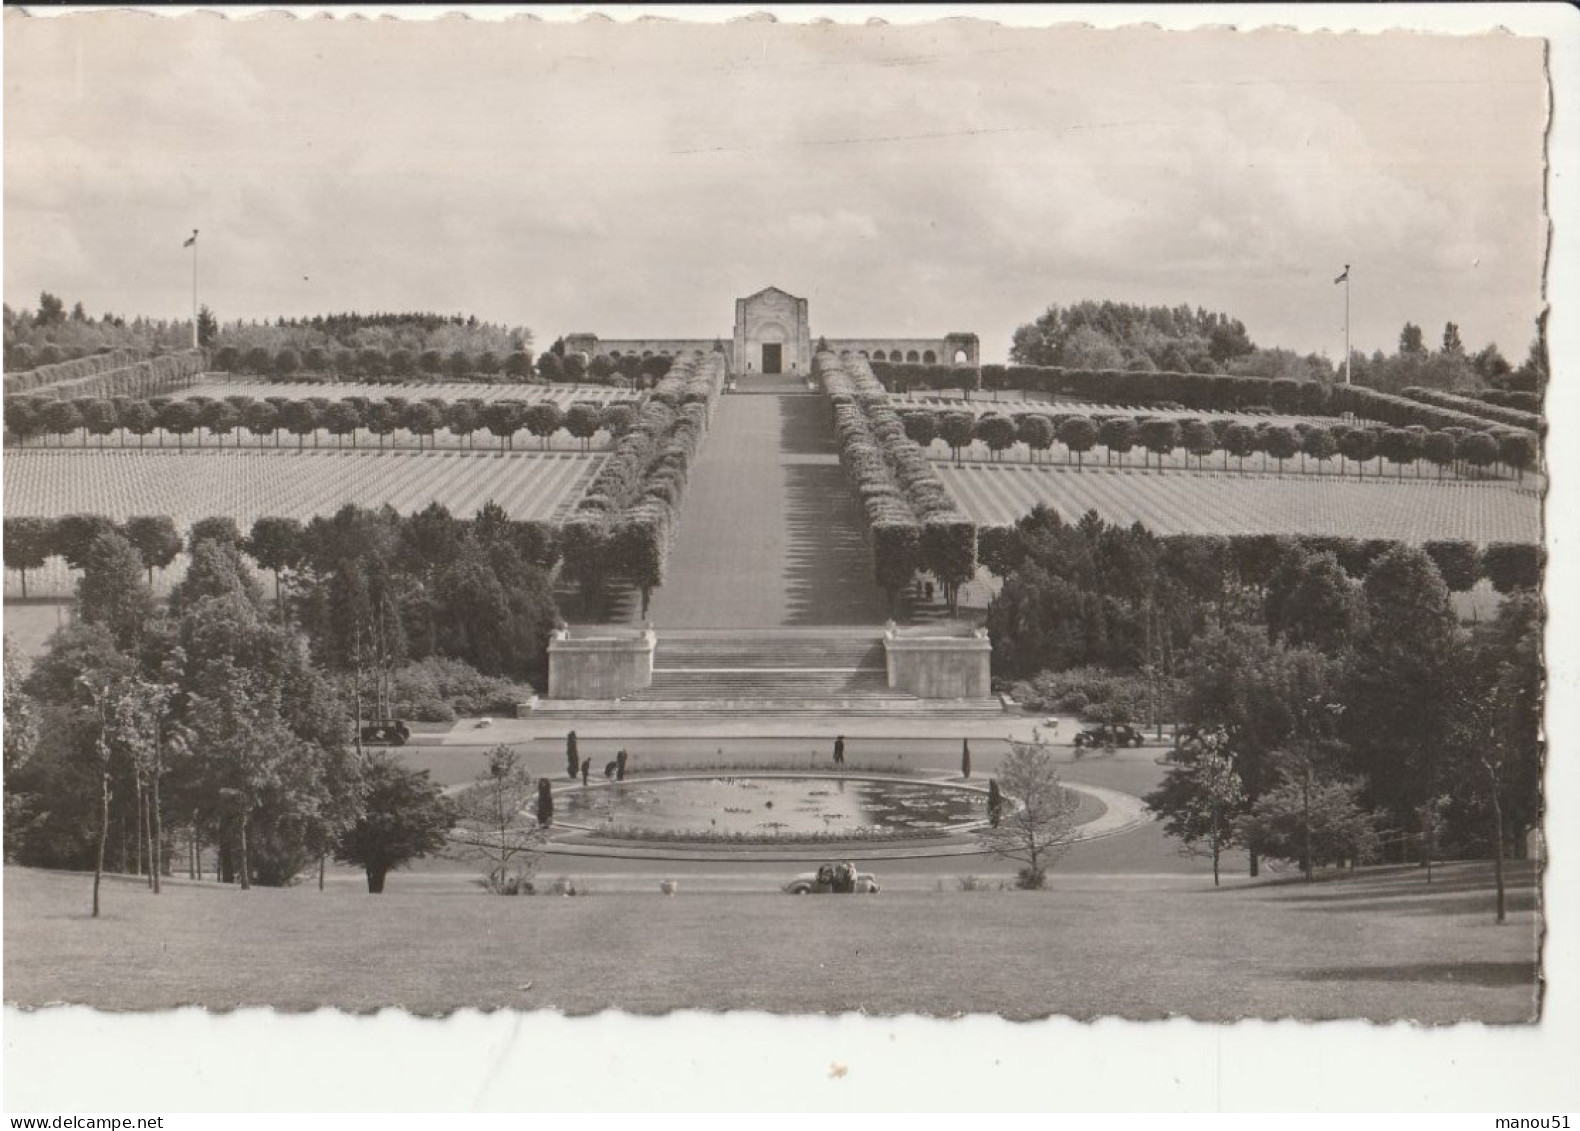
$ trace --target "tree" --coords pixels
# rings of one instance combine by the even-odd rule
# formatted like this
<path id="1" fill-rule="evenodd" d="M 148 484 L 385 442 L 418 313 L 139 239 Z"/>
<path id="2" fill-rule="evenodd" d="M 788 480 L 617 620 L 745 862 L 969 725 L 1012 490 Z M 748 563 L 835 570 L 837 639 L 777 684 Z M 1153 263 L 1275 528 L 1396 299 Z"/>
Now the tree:
<path id="1" fill-rule="evenodd" d="M 452 852 L 458 859 L 482 862 L 486 867 L 484 887 L 493 894 L 516 894 L 535 871 L 546 840 L 545 831 L 526 812 L 535 792 L 531 777 L 512 748 L 502 744 L 489 752 L 487 769 L 455 798 L 457 821 L 451 837 Z"/>
<path id="2" fill-rule="evenodd" d="M 137 551 L 147 572 L 148 585 L 153 586 L 153 570 L 167 568 L 184 549 L 184 542 L 171 516 L 132 516 L 121 527 L 121 534 Z"/>
<path id="3" fill-rule="evenodd" d="M 310 434 L 314 434 L 316 447 L 316 432 L 319 426 L 319 415 L 315 406 L 309 400 L 291 400 L 284 405 L 280 412 L 280 420 L 287 432 L 298 437 L 300 452 L 303 448 L 306 436 Z"/>
<path id="4" fill-rule="evenodd" d="M 1012 447 L 1016 438 L 1016 426 L 1010 418 L 988 412 L 975 420 L 973 431 L 974 437 L 983 441 L 992 453 L 991 458 L 997 461 L 1000 453 Z"/>
<path id="5" fill-rule="evenodd" d="M 597 405 L 584 402 L 576 402 L 566 410 L 562 422 L 565 429 L 573 437 L 582 440 L 584 452 L 589 450 L 591 440 L 600 428 L 602 421 L 602 411 Z"/>
<path id="6" fill-rule="evenodd" d="M 118 414 L 114 405 L 109 399 L 95 398 L 82 408 L 81 415 L 82 423 L 87 432 L 100 438 L 100 447 L 104 447 L 104 438 L 114 432 L 119 425 Z"/>
<path id="7" fill-rule="evenodd" d="M 1378 438 L 1376 433 L 1368 428 L 1353 428 L 1344 433 L 1339 442 L 1339 448 L 1341 456 L 1355 461 L 1358 465 L 1358 474 L 1364 475 L 1364 464 L 1376 456 L 1378 447 Z M 1341 476 L 1343 473 L 1343 464 L 1341 458 Z"/>
<path id="8" fill-rule="evenodd" d="M 1077 415 L 1068 418 L 1062 422 L 1058 429 L 1058 440 L 1066 446 L 1068 451 L 1075 454 L 1079 471 L 1082 467 L 1084 453 L 1091 450 L 1098 438 L 1097 427 L 1088 417 Z"/>
<path id="9" fill-rule="evenodd" d="M 550 781 L 547 777 L 538 779 L 535 813 L 539 826 L 544 829 L 548 829 L 552 824 L 554 806 L 552 788 Z M 619 778 L 623 780 L 624 751 L 620 751 Z"/>
<path id="10" fill-rule="evenodd" d="M 274 574 L 276 602 L 284 616 L 280 577 L 284 571 L 296 568 L 302 563 L 304 556 L 302 523 L 297 519 L 271 516 L 263 516 L 254 522 L 242 548 L 261 568 L 270 570 Z"/>
<path id="11" fill-rule="evenodd" d="M 1465 435 L 1458 443 L 1456 453 L 1459 458 L 1475 467 L 1478 478 L 1482 475 L 1485 469 L 1498 459 L 1499 447 L 1497 440 L 1487 432 L 1477 431 Z"/>
<path id="12" fill-rule="evenodd" d="M 1164 820 L 1164 832 L 1182 841 L 1182 850 L 1190 855 L 1206 854 L 1212 861 L 1214 887 L 1219 886 L 1222 853 L 1237 842 L 1235 822 L 1246 810 L 1246 797 L 1243 783 L 1236 770 L 1227 733 L 1220 728 L 1203 733 L 1198 733 L 1181 743 L 1160 786 L 1144 798 L 1147 808 Z"/>
<path id="13" fill-rule="evenodd" d="M 1299 554 L 1284 564 L 1270 583 L 1265 609 L 1269 633 L 1295 647 L 1309 647 L 1335 657 L 1344 655 L 1363 631 L 1365 612 L 1363 598 L 1333 553 Z"/>
<path id="14" fill-rule="evenodd" d="M 278 447 L 278 433 L 282 424 L 280 411 L 277 406 L 266 400 L 256 401 L 243 412 L 243 425 L 250 433 L 258 438 L 260 448 L 265 436 L 273 436 Z"/>
<path id="15" fill-rule="evenodd" d="M 1010 804 L 997 825 L 991 824 L 979 833 L 979 842 L 995 855 L 1024 864 L 1018 882 L 1022 888 L 1035 889 L 1043 887 L 1047 870 L 1076 839 L 1075 815 L 1079 804 L 1077 796 L 1062 785 L 1050 747 L 1037 733 L 1031 742 L 1010 741 L 1011 750 L 1000 765 L 998 778 Z"/>
<path id="16" fill-rule="evenodd" d="M 1408 822 L 1424 798 L 1442 793 L 1442 773 L 1451 717 L 1444 705 L 1456 702 L 1454 675 L 1463 645 L 1447 587 L 1429 557 L 1418 548 L 1399 545 L 1373 562 L 1362 583 L 1369 627 L 1357 642 L 1346 678 L 1344 729 L 1352 754 L 1352 768 L 1365 777 L 1368 805 L 1387 809 L 1395 821 Z"/>
<path id="17" fill-rule="evenodd" d="M 53 526 L 54 550 L 71 569 L 83 570 L 87 566 L 93 546 L 101 535 L 118 533 L 115 524 L 105 516 L 96 514 L 68 514 L 56 520 Z"/>
<path id="18" fill-rule="evenodd" d="M 186 400 L 173 400 L 158 410 L 157 419 L 161 432 L 175 434 L 178 438 L 178 449 L 184 448 L 184 436 L 193 433 L 198 428 L 198 414 L 196 408 Z"/>
<path id="19" fill-rule="evenodd" d="M 1458 325 L 1450 320 L 1445 325 L 1442 338 L 1442 353 L 1453 356 L 1463 356 L 1465 352 Z"/>
<path id="20" fill-rule="evenodd" d="M 195 520 L 189 529 L 188 538 L 188 551 L 194 552 L 199 543 L 206 541 L 218 541 L 230 547 L 240 549 L 244 540 L 235 519 L 227 515 L 215 515 Z"/>
<path id="21" fill-rule="evenodd" d="M 1107 418 L 1099 427 L 1099 441 L 1105 447 L 1109 459 L 1115 454 L 1120 455 L 1122 464 L 1124 455 L 1133 449 L 1136 435 L 1136 421 L 1132 418 L 1123 416 Z"/>
<path id="22" fill-rule="evenodd" d="M 21 516 L 5 516 L 3 523 L 3 554 L 5 568 L 17 570 L 20 574 L 23 600 L 27 599 L 27 572 L 44 566 L 55 551 L 55 523 L 47 518 Z"/>
<path id="23" fill-rule="evenodd" d="M 1300 445 L 1293 429 L 1286 426 L 1276 425 L 1267 429 L 1263 437 L 1263 448 L 1267 455 L 1272 456 L 1278 463 L 1279 474 L 1282 474 L 1283 464 L 1300 450 Z"/>
<path id="24" fill-rule="evenodd" d="M 938 419 L 938 435 L 950 448 L 956 464 L 959 465 L 961 449 L 970 444 L 975 432 L 976 421 L 973 414 L 966 412 L 947 412 Z"/>
<path id="25" fill-rule="evenodd" d="M 1540 545 L 1528 543 L 1490 543 L 1482 553 L 1482 569 L 1497 593 L 1507 595 L 1522 589 L 1535 591 L 1541 588 L 1546 555 Z"/>
<path id="26" fill-rule="evenodd" d="M 616 403 L 605 406 L 601 414 L 601 426 L 613 440 L 628 434 L 635 425 L 636 415 L 633 405 L 622 403 Z"/>
<path id="27" fill-rule="evenodd" d="M 82 426 L 81 412 L 75 404 L 66 400 L 54 400 L 45 404 L 39 414 L 44 432 L 60 437 L 59 446 L 64 446 L 64 439 Z"/>
<path id="28" fill-rule="evenodd" d="M 219 326 L 218 321 L 212 310 L 205 304 L 200 307 L 197 318 L 197 334 L 199 346 L 204 349 L 211 349 L 219 333 Z"/>
<path id="29" fill-rule="evenodd" d="M 1438 430 L 1429 432 L 1422 442 L 1422 453 L 1427 460 L 1438 467 L 1440 480 L 1444 469 L 1454 464 L 1457 456 L 1457 442 L 1454 434 L 1444 431 Z"/>
<path id="30" fill-rule="evenodd" d="M 466 436 L 471 444 L 471 438 L 481 424 L 478 404 L 468 399 L 451 402 L 445 414 L 445 422 L 447 430 L 459 439 Z"/>
<path id="31" fill-rule="evenodd" d="M 1180 442 L 1188 453 L 1197 457 L 1199 470 L 1202 466 L 1203 460 L 1218 449 L 1217 436 L 1208 422 L 1199 419 L 1191 418 L 1180 422 Z"/>
<path id="32" fill-rule="evenodd" d="M 1038 459 L 1038 453 L 1050 450 L 1056 438 L 1056 431 L 1051 417 L 1038 413 L 1031 413 L 1022 417 L 1017 427 L 1017 439 L 1028 448 L 1028 459 L 1034 462 Z"/>
<path id="33" fill-rule="evenodd" d="M 580 759 L 578 751 L 578 741 L 575 731 L 571 731 L 567 735 L 566 744 L 567 776 L 573 780 L 578 776 L 580 765 Z"/>
<path id="34" fill-rule="evenodd" d="M 1427 351 L 1424 342 L 1423 332 L 1420 326 L 1407 322 L 1402 329 L 1399 341 L 1399 353 L 1403 355 L 1425 355 Z"/>
<path id="35" fill-rule="evenodd" d="M 962 742 L 962 748 L 961 775 L 963 779 L 969 780 L 971 773 L 971 758 L 970 753 L 969 740 L 967 739 Z"/>
<path id="36" fill-rule="evenodd" d="M 337 438 L 337 448 L 343 447 L 344 438 L 349 435 L 355 448 L 355 435 L 362 422 L 360 413 L 354 403 L 347 399 L 340 399 L 329 404 L 322 414 L 319 422 L 325 430 Z"/>
<path id="37" fill-rule="evenodd" d="M 1422 549 L 1432 561 L 1450 592 L 1457 593 L 1469 592 L 1475 585 L 1479 577 L 1481 554 L 1474 542 L 1443 540 L 1423 543 Z"/>
<path id="38" fill-rule="evenodd" d="M 1535 434 L 1528 432 L 1509 432 L 1499 437 L 1499 457 L 1505 465 L 1516 470 L 1518 479 L 1522 482 L 1524 473 L 1536 466 L 1539 456 L 1539 447 Z"/>
<path id="39" fill-rule="evenodd" d="M 479 415 L 482 423 L 489 431 L 499 439 L 500 449 L 504 450 L 508 440 L 513 448 L 513 435 L 523 424 L 521 408 L 515 402 L 499 400 L 495 400 L 484 405 Z"/>
<path id="40" fill-rule="evenodd" d="M 1396 465 L 1398 469 L 1398 478 L 1402 479 L 1405 464 L 1417 462 L 1423 453 L 1424 440 L 1421 434 L 1410 429 L 1394 428 L 1383 432 L 1379 445 L 1379 450 L 1384 459 Z"/>
<path id="41" fill-rule="evenodd" d="M 368 761 L 363 774 L 366 790 L 360 816 L 338 839 L 333 849 L 336 861 L 364 868 L 369 894 L 382 894 L 388 873 L 415 859 L 443 850 L 455 816 L 453 807 L 426 770 L 408 771 L 386 757 L 376 756 Z"/>
<path id="42" fill-rule="evenodd" d="M 1322 778 L 1307 772 L 1281 784 L 1262 797 L 1238 821 L 1239 836 L 1258 846 L 1263 855 L 1271 858 L 1297 862 L 1308 881 L 1317 866 L 1369 859 L 1377 853 L 1378 839 L 1374 818 L 1361 805 L 1358 788 L 1350 783 Z"/>
<path id="43" fill-rule="evenodd" d="M 419 401 L 407 407 L 402 423 L 406 430 L 419 437 L 419 450 L 422 446 L 422 437 L 432 437 L 443 422 L 440 411 L 432 404 L 425 401 Z"/>
<path id="44" fill-rule="evenodd" d="M 36 322 L 41 327 L 45 327 L 63 324 L 66 319 L 65 308 L 63 300 L 49 292 L 43 291 L 40 295 L 38 312 Z"/>
<path id="45" fill-rule="evenodd" d="M 193 608 L 207 597 L 238 597 L 255 610 L 261 608 L 262 599 L 255 580 L 245 568 L 236 545 L 222 540 L 207 538 L 191 542 L 190 559 L 185 575 L 171 590 L 168 599 L 170 610 L 178 616 Z"/>
<path id="46" fill-rule="evenodd" d="M 901 420 L 908 438 L 925 450 L 937 436 L 937 424 L 933 414 L 926 411 L 915 411 L 902 414 Z"/>
<path id="47" fill-rule="evenodd" d="M 537 401 L 528 406 L 524 413 L 524 424 L 532 435 L 540 437 L 544 449 L 548 449 L 550 436 L 560 429 L 562 421 L 561 410 L 553 401 Z"/>
<path id="48" fill-rule="evenodd" d="M 1173 451 L 1179 444 L 1179 426 L 1173 419 L 1152 419 L 1144 422 L 1140 428 L 1141 441 L 1146 450 L 1159 456 L 1159 472 L 1163 471 L 1162 458 Z"/>

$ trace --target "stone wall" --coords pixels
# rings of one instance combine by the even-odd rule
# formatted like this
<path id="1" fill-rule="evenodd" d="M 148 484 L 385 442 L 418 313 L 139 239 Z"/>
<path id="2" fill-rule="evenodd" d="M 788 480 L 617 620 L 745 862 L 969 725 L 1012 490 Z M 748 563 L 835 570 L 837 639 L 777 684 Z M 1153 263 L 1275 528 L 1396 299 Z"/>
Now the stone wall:
<path id="1" fill-rule="evenodd" d="M 729 340 L 717 338 L 705 339 L 604 339 L 593 333 L 577 333 L 564 335 L 566 353 L 582 353 L 588 360 L 600 354 L 623 357 L 631 354 L 675 357 L 694 352 L 704 354 L 714 351 L 716 347 L 722 348 L 728 362 L 732 362 L 732 344 Z"/>
<path id="2" fill-rule="evenodd" d="M 929 699 L 983 699 L 991 696 L 990 656 L 992 647 L 984 629 L 963 634 L 914 635 L 891 628 L 885 632 L 885 647 L 890 689 Z"/>
<path id="3" fill-rule="evenodd" d="M 614 629 L 599 637 L 573 638 L 566 629 L 556 633 L 549 643 L 549 699 L 612 700 L 651 685 L 656 635 L 650 630 L 619 635 Z"/>
<path id="4" fill-rule="evenodd" d="M 859 339 L 823 339 L 831 350 L 837 353 L 858 354 L 871 360 L 949 365 L 954 364 L 977 366 L 980 358 L 979 343 L 976 334 L 951 334 L 941 338 L 881 338 Z M 957 355 L 964 355 L 957 363 Z"/>

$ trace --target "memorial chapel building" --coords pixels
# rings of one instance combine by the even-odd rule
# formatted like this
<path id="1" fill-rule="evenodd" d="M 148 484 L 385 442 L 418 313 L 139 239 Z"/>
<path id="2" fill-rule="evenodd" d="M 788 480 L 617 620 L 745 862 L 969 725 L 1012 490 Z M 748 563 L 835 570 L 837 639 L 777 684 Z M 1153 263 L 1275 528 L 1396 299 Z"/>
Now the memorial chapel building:
<path id="1" fill-rule="evenodd" d="M 979 364 L 979 339 L 975 333 L 952 332 L 936 338 L 890 338 L 820 339 L 810 331 L 807 300 L 771 286 L 736 301 L 733 337 L 700 339 L 604 339 L 593 333 L 565 334 L 564 343 L 566 353 L 580 353 L 589 359 L 602 353 L 616 359 L 630 354 L 672 356 L 723 349 L 733 374 L 805 374 L 810 371 L 815 344 L 822 340 L 831 351 L 882 361 L 975 366 Z"/>

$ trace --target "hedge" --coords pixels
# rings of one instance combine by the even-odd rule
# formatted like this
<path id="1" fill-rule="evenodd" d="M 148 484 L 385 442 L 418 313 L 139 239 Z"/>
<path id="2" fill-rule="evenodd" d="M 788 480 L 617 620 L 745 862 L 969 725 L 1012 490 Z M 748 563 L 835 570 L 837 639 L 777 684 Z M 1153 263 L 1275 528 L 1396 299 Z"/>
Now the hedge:
<path id="1" fill-rule="evenodd" d="M 875 581 L 888 592 L 892 609 L 898 594 L 920 568 L 932 573 L 942 586 L 952 613 L 957 609 L 959 586 L 975 574 L 976 536 L 974 525 L 958 511 L 921 447 L 915 442 L 865 359 L 822 352 L 814 360 L 813 370 L 831 401 L 842 466 L 862 505 L 872 531 Z"/>
<path id="2" fill-rule="evenodd" d="M 133 364 L 146 358 L 146 352 L 139 349 L 123 348 L 76 359 L 40 366 L 26 371 L 5 375 L 3 385 L 5 395 L 42 390 L 48 386 L 106 372 Z"/>
<path id="3" fill-rule="evenodd" d="M 1545 434 L 1546 423 L 1538 413 L 1493 404 L 1476 398 L 1458 395 L 1445 391 L 1420 387 L 1409 387 L 1403 390 L 1403 395 L 1407 398 L 1438 407 L 1453 410 L 1514 428 L 1530 430 L 1539 434 Z"/>

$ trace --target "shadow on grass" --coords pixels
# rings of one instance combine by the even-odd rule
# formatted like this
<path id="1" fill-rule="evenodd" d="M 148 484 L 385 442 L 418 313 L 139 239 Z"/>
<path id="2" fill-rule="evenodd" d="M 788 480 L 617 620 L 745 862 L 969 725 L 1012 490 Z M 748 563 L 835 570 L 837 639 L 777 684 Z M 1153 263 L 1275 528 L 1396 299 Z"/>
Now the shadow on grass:
<path id="1" fill-rule="evenodd" d="M 1477 889 L 1449 896 L 1438 893 L 1421 892 L 1389 898 L 1376 898 L 1344 902 L 1340 907 L 1330 902 L 1312 902 L 1304 909 L 1323 913 L 1344 912 L 1426 915 L 1494 914 L 1496 892 L 1489 889 Z M 1534 912 L 1537 908 L 1536 893 L 1532 889 L 1509 890 L 1506 895 L 1506 906 L 1509 913 Z"/>
<path id="2" fill-rule="evenodd" d="M 1300 902 L 1318 905 L 1448 896 L 1463 893 L 1481 893 L 1491 897 L 1496 889 L 1492 865 L 1477 863 L 1439 868 L 1429 884 L 1424 870 L 1414 867 L 1386 867 L 1366 870 L 1354 875 L 1337 873 L 1319 874 L 1313 882 L 1307 884 L 1298 874 L 1272 881 L 1263 897 L 1273 902 Z M 1511 899 L 1522 893 L 1533 898 L 1539 879 L 1538 865 L 1528 861 L 1511 863 L 1506 869 L 1506 887 Z"/>
<path id="3" fill-rule="evenodd" d="M 1305 981 L 1322 982 L 1447 983 L 1495 988 L 1536 984 L 1539 966 L 1534 961 L 1478 962 L 1471 961 L 1454 963 L 1425 963 L 1400 965 L 1316 968 L 1299 972 L 1296 976 Z"/>

